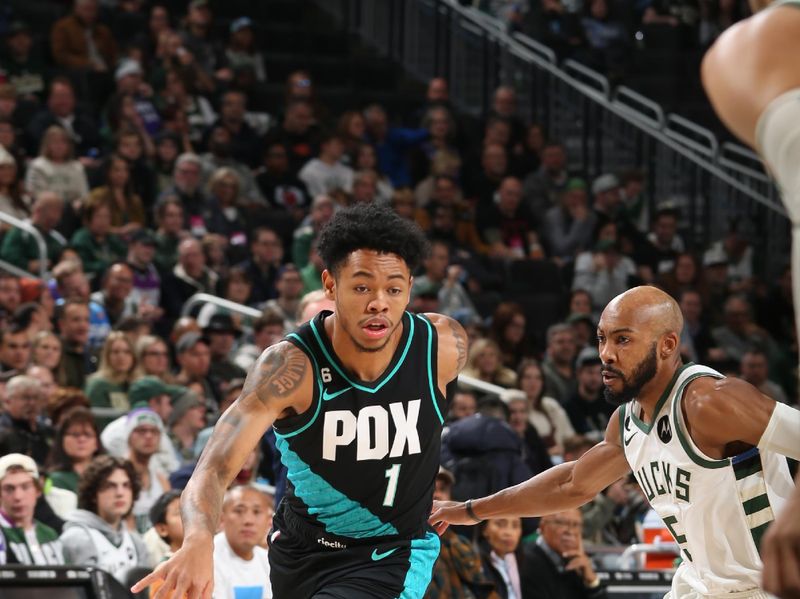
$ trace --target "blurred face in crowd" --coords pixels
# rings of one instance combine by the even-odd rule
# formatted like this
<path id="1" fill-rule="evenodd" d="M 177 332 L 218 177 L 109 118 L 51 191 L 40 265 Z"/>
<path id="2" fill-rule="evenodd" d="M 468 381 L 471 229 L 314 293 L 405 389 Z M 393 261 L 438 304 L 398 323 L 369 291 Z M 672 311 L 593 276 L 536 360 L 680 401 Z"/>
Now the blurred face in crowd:
<path id="1" fill-rule="evenodd" d="M 515 313 L 512 317 L 508 324 L 506 326 L 503 332 L 503 336 L 505 340 L 512 344 L 519 344 L 523 339 L 525 335 L 526 321 L 525 316 L 520 313 Z"/>
<path id="2" fill-rule="evenodd" d="M 284 129 L 291 133 L 302 134 L 306 133 L 313 123 L 313 112 L 309 104 L 302 102 L 291 104 L 287 111 L 284 120 Z"/>
<path id="3" fill-rule="evenodd" d="M 39 365 L 52 370 L 58 366 L 61 356 L 61 341 L 54 335 L 49 335 L 36 344 L 36 348 L 33 353 L 32 360 L 34 364 Z"/>
<path id="4" fill-rule="evenodd" d="M 442 476 L 437 476 L 435 480 L 435 485 L 433 497 L 434 501 L 449 501 L 452 497 L 451 490 L 452 492 L 452 485 L 449 480 Z"/>
<path id="5" fill-rule="evenodd" d="M 743 331 L 751 320 L 749 304 L 743 299 L 736 297 L 732 297 L 725 303 L 724 314 L 725 322 L 728 327 L 735 332 Z"/>
<path id="6" fill-rule="evenodd" d="M 446 178 L 439 178 L 434 181 L 433 200 L 442 205 L 451 206 L 455 204 L 457 197 L 457 186 L 453 180 Z"/>
<path id="7" fill-rule="evenodd" d="M 495 91 L 493 107 L 499 116 L 508 117 L 513 116 L 516 110 L 516 96 L 514 90 L 509 87 L 500 87 Z"/>
<path id="8" fill-rule="evenodd" d="M 138 242 L 131 242 L 129 247 L 130 255 L 129 261 L 132 261 L 135 265 L 142 266 L 150 265 L 155 257 L 155 246 L 149 243 L 137 241 Z"/>
<path id="9" fill-rule="evenodd" d="M 272 506 L 269 497 L 265 494 L 257 490 L 244 487 L 240 487 L 230 490 L 223 504 L 221 526 L 232 549 L 240 556 L 250 556 L 255 546 L 263 542 L 266 536 L 272 516 Z"/>
<path id="10" fill-rule="evenodd" d="M 566 155 L 564 150 L 561 146 L 555 145 L 548 146 L 543 149 L 541 158 L 542 164 L 546 171 L 553 173 L 559 172 L 563 170 L 566 164 Z"/>
<path id="11" fill-rule="evenodd" d="M 201 276 L 205 267 L 205 256 L 199 241 L 192 239 L 188 239 L 180 243 L 179 250 L 179 261 L 188 275 L 196 278 Z"/>
<path id="12" fill-rule="evenodd" d="M 151 375 L 161 377 L 169 370 L 169 354 L 167 346 L 163 342 L 158 341 L 145 348 L 142 353 L 141 366 L 145 373 Z"/>
<path id="13" fill-rule="evenodd" d="M 574 210 L 587 205 L 587 193 L 585 189 L 575 188 L 564 192 L 562 195 L 562 202 L 564 207 L 568 210 Z"/>
<path id="14" fill-rule="evenodd" d="M 156 147 L 156 153 L 159 161 L 167 165 L 171 164 L 177 157 L 179 153 L 178 146 L 172 138 L 166 137 L 159 141 Z"/>
<path id="15" fill-rule="evenodd" d="M 59 196 L 53 192 L 44 192 L 40 194 L 38 199 L 34 205 L 32 217 L 32 222 L 45 231 L 50 231 L 55 228 L 61 219 L 63 211 L 63 202 Z"/>
<path id="16" fill-rule="evenodd" d="M 677 231 L 677 220 L 675 216 L 671 214 L 661 214 L 656 220 L 653 227 L 655 236 L 658 244 L 664 247 L 668 247 L 672 243 Z M 603 0 L 594 0 L 595 3 Z"/>
<path id="17" fill-rule="evenodd" d="M 13 369 L 19 371 L 23 370 L 27 365 L 30 359 L 31 349 L 31 343 L 26 331 L 22 330 L 15 333 L 6 330 L 0 343 L 0 362 L 8 369 Z"/>
<path id="18" fill-rule="evenodd" d="M 134 356 L 129 345 L 126 341 L 120 339 L 113 342 L 109 352 L 109 360 L 112 371 L 119 373 L 127 373 L 133 368 L 134 362 Z"/>
<path id="19" fill-rule="evenodd" d="M 127 162 L 124 160 L 114 159 L 109 170 L 109 182 L 112 187 L 117 188 L 123 188 L 129 182 L 129 170 Z"/>
<path id="20" fill-rule="evenodd" d="M 590 9 L 592 17 L 598 20 L 605 20 L 608 15 L 608 7 L 605 0 L 592 0 L 590 4 Z"/>
<path id="21" fill-rule="evenodd" d="M 436 282 L 444 279 L 446 274 L 449 263 L 449 249 L 445 244 L 433 242 L 430 247 L 430 251 L 428 257 L 424 260 L 425 272 L 428 277 Z"/>
<path id="22" fill-rule="evenodd" d="M 550 358 L 558 364 L 571 364 L 575 357 L 576 351 L 576 344 L 574 332 L 571 330 L 566 330 L 555 333 L 548 342 L 547 352 Z"/>
<path id="23" fill-rule="evenodd" d="M 33 526 L 34 512 L 36 503 L 40 493 L 37 482 L 29 472 L 19 469 L 11 469 L 0 481 L 0 508 L 9 518 L 15 526 L 28 530 Z"/>
<path id="24" fill-rule="evenodd" d="M 57 388 L 52 369 L 42 366 L 34 365 L 28 367 L 25 374 L 35 379 L 39 382 L 44 400 L 42 408 L 47 404 L 47 400 L 53 395 Z"/>
<path id="25" fill-rule="evenodd" d="M 14 277 L 2 277 L 0 280 L 0 307 L 10 313 L 13 313 L 19 306 L 21 302 L 21 293 L 19 280 Z"/>
<path id="26" fill-rule="evenodd" d="M 197 190 L 200 184 L 201 168 L 199 164 L 191 161 L 185 161 L 176 166 L 174 177 L 176 187 L 184 193 L 192 195 Z"/>
<path id="27" fill-rule="evenodd" d="M 284 335 L 284 328 L 282 324 L 268 324 L 259 331 L 254 334 L 254 340 L 257 347 L 264 349 L 273 345 L 282 339 Z"/>
<path id="28" fill-rule="evenodd" d="M 692 291 L 686 291 L 681 295 L 680 304 L 681 311 L 686 321 L 690 323 L 697 323 L 700 319 L 702 312 L 702 302 L 699 293 Z"/>
<path id="29" fill-rule="evenodd" d="M 484 134 L 484 146 L 492 144 L 497 144 L 504 148 L 508 146 L 511 135 L 511 130 L 509 124 L 503 120 L 495 119 L 491 119 L 487 124 Z"/>
<path id="30" fill-rule="evenodd" d="M 51 113 L 60 118 L 66 117 L 72 114 L 75 108 L 75 97 L 73 89 L 69 85 L 60 82 L 52 84 L 51 92 L 48 101 L 48 107 Z"/>
<path id="31" fill-rule="evenodd" d="M 75 298 L 85 300 L 89 300 L 90 288 L 86 274 L 80 271 L 76 271 L 62 279 L 60 286 L 61 295 L 66 298 Z"/>
<path id="32" fill-rule="evenodd" d="M 341 140 L 337 137 L 333 137 L 321 145 L 321 159 L 331 162 L 338 162 L 342 157 L 344 153 L 344 146 Z"/>
<path id="33" fill-rule="evenodd" d="M 16 392 L 10 392 L 6 387 L 6 395 L 5 408 L 7 413 L 14 419 L 34 422 L 40 412 L 44 397 L 41 387 L 37 387 L 17 389 Z"/>
<path id="34" fill-rule="evenodd" d="M 356 159 L 356 170 L 368 169 L 369 170 L 375 170 L 377 163 L 377 159 L 374 147 L 368 144 L 361 144 L 359 147 Z"/>
<path id="35" fill-rule="evenodd" d="M 152 34 L 157 36 L 160 33 L 168 29 L 169 25 L 169 20 L 167 11 L 163 6 L 155 5 L 151 10 L 149 21 L 149 28 Z"/>
<path id="36" fill-rule="evenodd" d="M 482 533 L 495 554 L 501 557 L 514 552 L 519 544 L 522 534 L 521 518 L 499 518 L 487 521 L 486 525 Z"/>
<path id="37" fill-rule="evenodd" d="M 388 130 L 388 121 L 386 113 L 381 107 L 372 107 L 364 114 L 367 128 L 372 136 L 381 141 L 385 136 Z"/>
<path id="38" fill-rule="evenodd" d="M 112 220 L 110 208 L 106 205 L 100 205 L 95 208 L 88 224 L 88 229 L 93 236 L 100 238 L 106 237 L 110 232 Z"/>
<path id="39" fill-rule="evenodd" d="M 20 57 L 26 57 L 29 55 L 32 45 L 32 36 L 26 31 L 22 31 L 7 37 L 7 44 L 12 55 Z"/>
<path id="40" fill-rule="evenodd" d="M 221 111 L 221 115 L 224 122 L 237 123 L 241 123 L 244 119 L 246 108 L 246 99 L 245 95 L 239 92 L 229 92 L 223 97 Z"/>
<path id="41" fill-rule="evenodd" d="M 280 297 L 291 301 L 296 300 L 302 295 L 303 287 L 303 282 L 301 277 L 299 271 L 290 269 L 285 270 L 276 283 L 276 288 Z"/>
<path id="42" fill-rule="evenodd" d="M 354 203 L 368 203 L 374 201 L 377 188 L 377 181 L 373 172 L 368 171 L 364 171 L 357 174 L 354 180 L 353 185 L 352 198 Z"/>
<path id="43" fill-rule="evenodd" d="M 362 115 L 358 112 L 354 112 L 347 123 L 346 132 L 351 138 L 359 140 L 363 139 L 366 131 L 366 124 Z"/>
<path id="44" fill-rule="evenodd" d="M 491 177 L 500 177 L 505 174 L 507 167 L 507 158 L 505 150 L 500 144 L 491 144 L 484 147 L 482 158 L 482 164 L 485 172 Z"/>
<path id="45" fill-rule="evenodd" d="M 184 533 L 180 511 L 180 498 L 178 497 L 170 502 L 165 510 L 164 523 L 159 523 L 155 525 L 158 534 L 168 542 L 172 548 L 177 548 L 181 546 L 183 541 Z"/>
<path id="46" fill-rule="evenodd" d="M 17 170 L 16 164 L 4 164 L 0 166 L 0 188 L 10 188 L 14 184 L 16 180 Z"/>
<path id="47" fill-rule="evenodd" d="M 63 449 L 67 456 L 74 462 L 85 462 L 91 460 L 98 447 L 98 441 L 97 436 L 94 430 L 89 424 L 85 423 L 73 423 L 65 432 L 63 438 Z"/>
<path id="48" fill-rule="evenodd" d="M 170 235 L 177 236 L 183 228 L 183 209 L 178 203 L 169 203 L 164 208 L 162 212 L 162 216 L 160 221 L 160 225 L 164 232 Z"/>
<path id="49" fill-rule="evenodd" d="M 579 388 L 586 397 L 594 398 L 599 395 L 602 388 L 602 376 L 601 372 L 602 368 L 601 364 L 597 363 L 583 366 L 577 370 L 577 378 Z"/>
<path id="50" fill-rule="evenodd" d="M 693 282 L 697 273 L 697 268 L 694 260 L 689 254 L 682 254 L 677 257 L 674 270 L 677 282 L 682 285 L 686 285 Z"/>
<path id="51" fill-rule="evenodd" d="M 491 346 L 487 346 L 477 355 L 475 364 L 480 373 L 485 376 L 491 376 L 495 374 L 500 367 L 500 357 L 497 349 Z"/>
<path id="52" fill-rule="evenodd" d="M 526 144 L 528 148 L 537 152 L 540 152 L 544 146 L 545 140 L 544 132 L 541 126 L 537 125 L 532 125 L 527 129 Z"/>
<path id="53" fill-rule="evenodd" d="M 122 469 L 115 469 L 105 481 L 100 484 L 97 496 L 97 515 L 106 522 L 116 524 L 131 511 L 133 503 L 133 493 L 131 481 L 126 471 Z"/>
<path id="54" fill-rule="evenodd" d="M 519 206 L 522 199 L 522 185 L 519 179 L 512 177 L 507 177 L 502 182 L 499 188 L 498 193 L 499 198 L 498 207 L 501 213 L 508 216 L 515 214 Z"/>
<path id="55" fill-rule="evenodd" d="M 183 372 L 193 379 L 197 379 L 205 377 L 208 373 L 211 357 L 209 346 L 203 342 L 199 342 L 186 351 L 178 355 L 178 361 Z"/>
<path id="56" fill-rule="evenodd" d="M 512 400 L 508 403 L 509 413 L 509 424 L 514 431 L 520 436 L 524 436 L 528 423 L 528 402 L 525 398 Z"/>
<path id="57" fill-rule="evenodd" d="M 142 153 L 142 145 L 138 135 L 125 135 L 121 137 L 117 146 L 117 153 L 125 159 L 134 162 L 140 158 Z"/>
<path id="58" fill-rule="evenodd" d="M 260 230 L 251 244 L 251 250 L 256 262 L 263 264 L 279 264 L 283 257 L 283 247 L 281 242 L 276 233 L 270 230 Z"/>
<path id="59" fill-rule="evenodd" d="M 75 304 L 69 304 L 64 309 L 60 323 L 60 328 L 63 337 L 67 342 L 77 346 L 83 346 L 88 342 L 89 332 L 89 309 L 87 305 Z"/>
<path id="60" fill-rule="evenodd" d="M 769 367 L 767 357 L 762 353 L 748 352 L 742 357 L 740 366 L 741 370 L 741 375 L 744 380 L 757 387 L 761 385 L 767 381 Z"/>
<path id="61" fill-rule="evenodd" d="M 444 139 L 450 134 L 450 119 L 448 111 L 444 109 L 432 109 L 429 114 L 429 130 L 430 134 L 433 139 Z"/>
<path id="62" fill-rule="evenodd" d="M 315 226 L 319 229 L 330 221 L 334 213 L 334 204 L 332 199 L 326 196 L 324 200 L 316 199 L 315 200 L 311 210 L 311 219 Z"/>
<path id="63" fill-rule="evenodd" d="M 525 368 L 521 375 L 519 383 L 520 389 L 525 393 L 529 400 L 538 399 L 542 391 L 544 382 L 542 372 L 540 368 L 537 364 L 528 364 Z"/>
<path id="64" fill-rule="evenodd" d="M 15 144 L 16 136 L 14 129 L 13 123 L 0 123 L 0 143 L 4 148 L 8 149 L 12 148 Z"/>
<path id="65" fill-rule="evenodd" d="M 287 150 L 282 144 L 274 144 L 268 148 L 265 158 L 265 166 L 267 171 L 275 175 L 280 175 L 288 171 L 289 164 Z"/>
<path id="66" fill-rule="evenodd" d="M 540 524 L 541 534 L 548 546 L 560 555 L 581 550 L 582 518 L 581 510 L 575 509 L 542 517 Z"/>
<path id="67" fill-rule="evenodd" d="M 233 347 L 236 338 L 232 332 L 209 332 L 207 336 L 209 340 L 209 350 L 212 357 L 216 360 L 224 359 L 227 358 Z"/>
<path id="68" fill-rule="evenodd" d="M 237 276 L 228 280 L 227 287 L 226 298 L 241 304 L 246 304 L 251 294 L 252 286 L 249 280 L 244 277 Z"/>
<path id="69" fill-rule="evenodd" d="M 161 430 L 156 426 L 148 424 L 144 424 L 135 428 L 130 434 L 128 441 L 131 452 L 138 457 L 147 457 L 151 456 L 157 452 L 159 448 L 161 437 Z"/>
<path id="70" fill-rule="evenodd" d="M 96 21 L 98 13 L 98 8 L 96 0 L 76 0 L 74 7 L 75 14 L 86 24 L 91 24 Z"/>
<path id="71" fill-rule="evenodd" d="M 427 90 L 426 97 L 429 102 L 447 102 L 449 99 L 449 93 L 447 81 L 442 78 L 435 78 L 430 80 Z"/>

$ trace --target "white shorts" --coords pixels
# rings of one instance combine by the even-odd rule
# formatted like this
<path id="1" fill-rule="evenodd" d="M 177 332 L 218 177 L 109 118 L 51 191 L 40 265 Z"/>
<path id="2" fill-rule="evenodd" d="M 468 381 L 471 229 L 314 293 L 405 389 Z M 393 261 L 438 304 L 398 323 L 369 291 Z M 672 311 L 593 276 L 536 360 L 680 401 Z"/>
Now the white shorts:
<path id="1" fill-rule="evenodd" d="M 774 596 L 769 594 L 757 587 L 741 591 L 729 592 L 707 593 L 701 592 L 697 590 L 698 586 L 703 587 L 704 585 L 697 578 L 697 574 L 694 570 L 689 568 L 685 562 L 678 567 L 672 580 L 671 590 L 664 597 L 664 599 L 776 599 Z M 695 584 L 690 584 L 693 580 Z"/>

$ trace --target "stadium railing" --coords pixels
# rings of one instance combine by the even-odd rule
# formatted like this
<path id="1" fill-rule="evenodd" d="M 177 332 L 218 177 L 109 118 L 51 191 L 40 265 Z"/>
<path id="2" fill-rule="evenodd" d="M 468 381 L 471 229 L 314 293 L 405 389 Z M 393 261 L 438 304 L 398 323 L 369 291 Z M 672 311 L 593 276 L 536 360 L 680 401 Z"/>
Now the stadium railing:
<path id="1" fill-rule="evenodd" d="M 712 132 L 676 114 L 666 114 L 657 102 L 623 86 L 615 88 L 604 75 L 569 59 L 560 64 L 553 50 L 522 34 L 507 34 L 501 22 L 454 0 L 327 0 L 315 2 L 349 32 L 357 35 L 381 54 L 401 64 L 412 75 L 423 81 L 439 76 L 449 80 L 451 101 L 460 110 L 477 118 L 488 113 L 494 89 L 504 83 L 517 91 L 519 112 L 523 120 L 541 122 L 551 137 L 565 143 L 572 164 L 591 176 L 634 168 L 644 170 L 651 212 L 665 201 L 682 213 L 681 230 L 690 247 L 704 248 L 724 235 L 733 221 L 756 250 L 757 268 L 768 276 L 776 275 L 790 253 L 789 222 L 778 193 L 755 153 L 736 143 L 720 143 Z"/>
<path id="2" fill-rule="evenodd" d="M 44 239 L 39 231 L 30 223 L 12 216 L 4 212 L 0 212 L 0 222 L 9 224 L 16 228 L 21 229 L 29 233 L 36 241 L 38 249 L 39 259 L 39 266 L 38 273 L 31 273 L 12 264 L 4 260 L 0 259 L 0 267 L 11 274 L 25 278 L 38 278 L 44 280 L 48 279 L 48 270 L 47 266 L 48 260 L 47 247 Z"/>

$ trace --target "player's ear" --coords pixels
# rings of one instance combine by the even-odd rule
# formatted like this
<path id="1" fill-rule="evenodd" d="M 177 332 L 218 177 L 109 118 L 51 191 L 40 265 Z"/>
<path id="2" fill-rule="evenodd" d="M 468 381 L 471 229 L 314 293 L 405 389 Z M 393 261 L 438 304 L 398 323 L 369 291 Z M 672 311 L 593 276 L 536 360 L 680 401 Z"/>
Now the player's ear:
<path id="1" fill-rule="evenodd" d="M 323 289 L 325 294 L 328 299 L 333 300 L 334 298 L 335 278 L 332 272 L 325 268 L 322 273 L 322 277 Z"/>
<path id="2" fill-rule="evenodd" d="M 676 353 L 680 351 L 680 339 L 677 333 L 673 332 L 669 332 L 662 336 L 659 353 L 662 359 L 667 359 L 673 357 Z"/>

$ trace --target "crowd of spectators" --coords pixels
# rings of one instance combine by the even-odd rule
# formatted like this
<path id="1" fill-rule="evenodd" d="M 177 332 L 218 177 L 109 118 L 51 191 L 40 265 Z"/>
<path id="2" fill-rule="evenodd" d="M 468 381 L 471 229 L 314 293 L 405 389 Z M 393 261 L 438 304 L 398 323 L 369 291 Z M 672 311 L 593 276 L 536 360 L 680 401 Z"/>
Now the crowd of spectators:
<path id="1" fill-rule="evenodd" d="M 504 389 L 489 397 L 461 387 L 452 399 L 436 496 L 466 498 L 496 490 L 578 456 L 602 436 L 612 409 L 603 402 L 599 355 L 593 345 L 598 316 L 611 297 L 637 284 L 656 284 L 677 298 L 685 316 L 682 355 L 743 378 L 776 400 L 793 403 L 797 345 L 788 266 L 776 282 L 760 279 L 750 247 L 734 226 L 711 247 L 694 247 L 682 234 L 680 208 L 646 194 L 643 172 L 587 173 L 541 125 L 520 119 L 512 87 L 496 89 L 490 110 L 476 127 L 452 108 L 445 79 L 432 79 L 420 101 L 393 115 L 380 105 L 352 106 L 339 115 L 319 100 L 312 75 L 299 69 L 288 77 L 283 104 L 266 105 L 259 86 L 266 81 L 265 58 L 248 17 L 219 20 L 204 0 L 192 0 L 184 10 L 132 0 L 111 4 L 76 0 L 70 13 L 55 23 L 44 40 L 21 20 L 8 25 L 0 66 L 0 211 L 27 221 L 44 239 L 46 256 L 28 229 L 0 223 L 0 260 L 14 268 L 0 269 L 0 514 L 1 560 L 31 564 L 96 564 L 124 582 L 131 569 L 154 566 L 182 545 L 178 498 L 217 418 L 241 391 L 245 374 L 262 351 L 330 304 L 322 295 L 316 236 L 339 208 L 357 203 L 382 202 L 420 225 L 432 247 L 414 282 L 409 310 L 443 312 L 461 321 L 471 337 L 466 374 Z M 635 481 L 622 480 L 585 508 L 536 521 L 494 520 L 474 531 L 448 532 L 428 597 L 523 597 L 556 596 L 602 596 L 581 540 L 624 546 L 640 538 L 645 506 Z M 229 491 L 215 545 L 220 597 L 233 597 L 238 584 L 266 568 L 264 543 L 272 509 L 286 486 L 273 435 L 268 431 Z M 256 319 L 212 304 L 186 306 L 196 293 L 211 294 L 262 311 Z M 564 20 L 582 9 L 547 0 Z M 593 0 L 586 10 L 603 19 L 606 0 Z M 657 18 L 661 7 L 642 7 Z"/>

